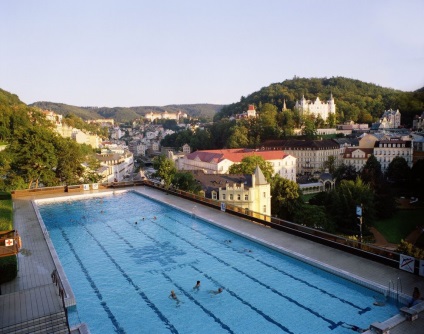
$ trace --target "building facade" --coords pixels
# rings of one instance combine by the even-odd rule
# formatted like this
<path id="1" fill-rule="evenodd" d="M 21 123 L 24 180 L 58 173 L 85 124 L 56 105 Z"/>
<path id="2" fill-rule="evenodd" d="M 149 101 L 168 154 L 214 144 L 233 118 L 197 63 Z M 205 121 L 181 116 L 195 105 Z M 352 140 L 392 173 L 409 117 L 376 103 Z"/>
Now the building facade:
<path id="1" fill-rule="evenodd" d="M 219 201 L 223 203 L 229 204 L 269 216 L 271 215 L 271 189 L 270 185 L 266 180 L 260 168 L 257 167 L 252 175 L 232 175 L 206 174 L 201 171 L 194 172 L 195 179 L 200 183 L 202 190 L 202 194 L 207 198 Z"/>
<path id="2" fill-rule="evenodd" d="M 380 124 L 379 129 L 396 129 L 400 127 L 401 123 L 401 113 L 397 110 L 390 110 L 392 109 L 385 111 L 381 117 L 379 122 Z"/>
<path id="3" fill-rule="evenodd" d="M 300 115 L 304 116 L 305 115 L 312 115 L 316 117 L 320 116 L 325 122 L 331 113 L 334 114 L 336 113 L 336 105 L 333 97 L 331 93 L 330 99 L 325 102 L 320 100 L 318 96 L 315 101 L 307 100 L 303 95 L 300 100 L 296 101 L 295 109 L 299 110 Z"/>
<path id="4" fill-rule="evenodd" d="M 346 148 L 346 149 L 343 155 L 343 163 L 348 166 L 353 166 L 357 172 L 361 171 L 368 159 L 373 153 L 374 149 L 373 148 L 369 148 L 349 147 L 351 148 Z"/>
<path id="5" fill-rule="evenodd" d="M 210 150 L 196 151 L 179 158 L 176 163 L 177 169 L 180 170 L 200 170 L 207 174 L 227 174 L 230 167 L 234 164 L 241 163 L 242 159 L 249 156 L 259 156 L 273 165 L 274 175 L 277 174 L 284 178 L 291 180 L 295 182 L 297 173 L 296 168 L 296 159 L 295 157 L 280 150 L 272 150 L 234 149 L 223 149 L 221 150 Z"/>
<path id="6" fill-rule="evenodd" d="M 323 172 L 325 168 L 324 164 L 332 155 L 335 159 L 335 167 L 338 167 L 340 163 L 340 145 L 336 142 L 332 140 L 268 140 L 261 144 L 261 150 L 282 150 L 287 154 L 296 158 L 296 169 L 298 174 L 312 173 L 317 172 Z"/>
<path id="7" fill-rule="evenodd" d="M 412 141 L 407 141 L 399 139 L 385 139 L 387 140 L 376 141 L 374 148 L 374 154 L 377 160 L 381 165 L 382 171 L 386 172 L 389 165 L 392 160 L 396 157 L 403 157 L 406 161 L 409 167 L 412 168 L 413 158 L 413 148 Z"/>

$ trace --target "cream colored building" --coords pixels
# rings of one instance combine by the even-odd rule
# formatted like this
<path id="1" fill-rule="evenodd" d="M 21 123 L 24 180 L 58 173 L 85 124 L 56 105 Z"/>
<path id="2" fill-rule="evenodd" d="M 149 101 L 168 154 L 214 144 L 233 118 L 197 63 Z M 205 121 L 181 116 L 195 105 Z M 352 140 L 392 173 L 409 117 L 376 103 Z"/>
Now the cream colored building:
<path id="1" fill-rule="evenodd" d="M 270 185 L 265 178 L 260 168 L 258 166 L 252 175 L 230 175 L 206 174 L 200 171 L 194 173 L 195 178 L 202 185 L 202 194 L 206 197 L 224 203 L 229 204 L 269 216 L 271 215 L 271 189 Z"/>
<path id="2" fill-rule="evenodd" d="M 346 148 L 346 149 L 343 156 L 343 161 L 345 165 L 349 166 L 349 165 L 354 167 L 357 172 L 361 171 L 368 159 L 373 153 L 374 149 L 373 148 L 369 148 L 349 147 L 351 148 Z"/>
<path id="3" fill-rule="evenodd" d="M 234 164 L 241 163 L 242 159 L 249 156 L 259 156 L 273 165 L 274 175 L 277 174 L 284 178 L 294 181 L 296 181 L 296 158 L 286 152 L 279 150 L 264 150 L 242 149 L 224 149 L 220 150 L 210 150 L 196 151 L 181 157 L 176 162 L 177 170 L 200 170 L 207 174 L 227 174 L 230 167 Z"/>
<path id="4" fill-rule="evenodd" d="M 411 140 L 406 141 L 399 139 L 389 139 L 375 142 L 374 150 L 374 154 L 377 160 L 380 162 L 382 171 L 384 172 L 388 170 L 387 169 L 391 161 L 396 157 L 403 157 L 406 161 L 409 167 L 412 168 L 413 158 L 413 145 Z"/>
<path id="5" fill-rule="evenodd" d="M 282 150 L 287 154 L 293 156 L 296 160 L 296 169 L 298 174 L 321 172 L 325 169 L 324 163 L 332 156 L 335 158 L 335 167 L 338 167 L 341 162 L 339 153 L 340 149 L 340 145 L 336 142 L 332 140 L 269 140 L 262 143 L 261 148 L 263 150 L 268 150 L 272 151 L 277 150 Z"/>

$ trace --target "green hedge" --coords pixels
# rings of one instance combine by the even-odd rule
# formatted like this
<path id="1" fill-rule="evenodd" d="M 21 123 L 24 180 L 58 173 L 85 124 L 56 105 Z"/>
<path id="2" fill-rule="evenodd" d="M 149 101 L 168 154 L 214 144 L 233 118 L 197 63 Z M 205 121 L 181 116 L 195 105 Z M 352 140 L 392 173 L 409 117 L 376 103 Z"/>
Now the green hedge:
<path id="1" fill-rule="evenodd" d="M 14 254 L 14 256 L 11 256 L 0 258 L 0 284 L 13 280 L 17 275 L 17 258 Z"/>
<path id="2" fill-rule="evenodd" d="M 10 193 L 0 192 L 0 231 L 7 231 L 13 229 L 13 206 Z M 8 257 L 0 258 L 0 284 L 13 280 L 17 275 L 17 256 L 10 256 Z"/>

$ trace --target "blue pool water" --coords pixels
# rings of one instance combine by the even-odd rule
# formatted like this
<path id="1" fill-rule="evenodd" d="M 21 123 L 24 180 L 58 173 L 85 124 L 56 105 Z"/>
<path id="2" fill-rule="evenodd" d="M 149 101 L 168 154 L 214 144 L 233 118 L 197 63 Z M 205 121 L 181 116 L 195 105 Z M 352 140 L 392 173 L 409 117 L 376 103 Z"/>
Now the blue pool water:
<path id="1" fill-rule="evenodd" d="M 87 322 L 91 333 L 309 333 L 354 333 L 348 325 L 368 328 L 373 321 L 382 321 L 398 313 L 398 308 L 390 303 L 383 307 L 374 306 L 376 292 L 342 279 L 216 227 L 196 218 L 135 193 L 128 192 L 81 200 L 39 203 L 38 207 L 76 297 L 77 306 L 70 309 L 70 323 Z M 179 302 L 169 298 L 171 289 L 175 291 Z M 216 295 L 209 292 L 223 287 L 223 293 Z M 192 290 L 197 280 L 201 281 L 200 290 Z"/>

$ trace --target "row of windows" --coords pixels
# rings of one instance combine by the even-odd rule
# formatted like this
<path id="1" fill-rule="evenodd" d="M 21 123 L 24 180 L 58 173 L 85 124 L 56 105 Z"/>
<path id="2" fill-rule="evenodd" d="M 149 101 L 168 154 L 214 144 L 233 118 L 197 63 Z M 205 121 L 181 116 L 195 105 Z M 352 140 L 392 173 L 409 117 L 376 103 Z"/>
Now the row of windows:
<path id="1" fill-rule="evenodd" d="M 212 199 L 217 199 L 217 194 L 216 192 L 212 192 Z M 239 201 L 241 200 L 241 194 L 237 194 L 236 197 L 238 202 Z M 248 194 L 245 194 L 244 196 L 244 200 L 247 201 L 249 200 L 249 198 Z M 229 194 L 229 200 L 234 200 L 234 196 L 233 194 Z M 222 200 L 226 200 L 226 194 L 222 194 Z"/>
<path id="2" fill-rule="evenodd" d="M 396 148 L 405 147 L 405 143 L 401 144 L 397 143 L 398 144 L 381 144 L 380 142 L 379 147 L 387 147 L 391 148 L 389 147 Z"/>
<path id="3" fill-rule="evenodd" d="M 399 151 L 389 150 L 387 151 L 383 150 L 379 150 L 381 151 L 376 151 L 376 155 L 393 155 L 398 156 L 409 155 L 410 153 L 410 151 Z"/>

